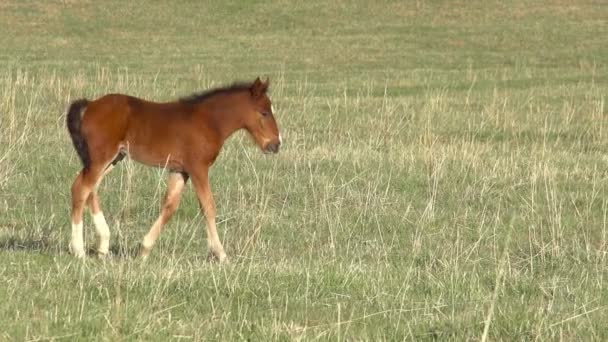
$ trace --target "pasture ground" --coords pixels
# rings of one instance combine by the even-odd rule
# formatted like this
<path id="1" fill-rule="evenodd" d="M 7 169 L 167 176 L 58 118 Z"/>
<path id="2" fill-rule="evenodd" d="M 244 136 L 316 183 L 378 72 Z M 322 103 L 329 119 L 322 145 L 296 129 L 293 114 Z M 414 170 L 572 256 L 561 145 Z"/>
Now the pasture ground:
<path id="1" fill-rule="evenodd" d="M 238 2 L 60 1 L 39 2 L 7 0 L 0 3 L 0 205 L 0 340 L 273 340 L 277 339 L 446 340 L 608 340 L 608 301 L 608 133 L 606 96 L 608 92 L 608 6 L 595 0 L 383 2 L 359 1 Z M 101 185 L 102 204 L 112 230 L 111 260 L 77 260 L 68 254 L 70 186 L 80 165 L 66 132 L 65 113 L 70 100 L 119 91 L 161 102 L 237 80 L 252 80 L 267 74 L 286 146 L 278 156 L 263 156 L 243 133 L 229 140 L 211 175 L 220 217 L 219 230 L 232 263 L 224 267 L 207 263 L 203 221 L 190 185 L 180 208 L 145 264 L 132 254 L 158 214 L 166 173 L 125 161 Z M 94 247 L 93 223 L 85 217 L 87 246 Z"/>

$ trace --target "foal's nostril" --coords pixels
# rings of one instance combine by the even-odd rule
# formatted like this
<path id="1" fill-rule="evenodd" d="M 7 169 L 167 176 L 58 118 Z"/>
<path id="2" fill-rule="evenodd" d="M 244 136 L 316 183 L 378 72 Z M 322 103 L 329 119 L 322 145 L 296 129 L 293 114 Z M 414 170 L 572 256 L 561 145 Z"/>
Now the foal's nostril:
<path id="1" fill-rule="evenodd" d="M 275 144 L 269 144 L 267 147 L 267 151 L 275 153 L 278 153 L 279 149 L 279 143 Z"/>

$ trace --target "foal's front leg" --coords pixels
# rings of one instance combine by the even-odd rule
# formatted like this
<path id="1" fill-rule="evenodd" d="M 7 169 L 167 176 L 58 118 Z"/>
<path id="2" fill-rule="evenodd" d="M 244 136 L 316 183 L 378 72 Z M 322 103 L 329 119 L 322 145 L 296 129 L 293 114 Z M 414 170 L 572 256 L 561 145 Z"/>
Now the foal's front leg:
<path id="1" fill-rule="evenodd" d="M 173 215 L 179 206 L 181 195 L 188 177 L 186 174 L 179 173 L 171 173 L 169 177 L 167 190 L 164 203 L 160 215 L 144 238 L 142 243 L 142 247 L 140 253 L 142 257 L 146 258 L 149 254 L 154 244 L 155 244 L 165 225 Z"/>
<path id="2" fill-rule="evenodd" d="M 211 190 L 208 173 L 208 169 L 205 169 L 193 175 L 193 182 L 197 195 L 205 214 L 207 222 L 207 234 L 208 246 L 213 256 L 221 263 L 226 263 L 228 259 L 218 235 L 216 225 L 216 211 L 214 199 Z"/>

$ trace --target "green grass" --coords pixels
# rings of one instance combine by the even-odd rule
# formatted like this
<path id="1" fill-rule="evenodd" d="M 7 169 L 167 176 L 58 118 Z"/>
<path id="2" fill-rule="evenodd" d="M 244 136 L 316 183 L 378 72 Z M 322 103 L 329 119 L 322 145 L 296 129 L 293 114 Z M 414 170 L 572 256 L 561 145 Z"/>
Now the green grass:
<path id="1" fill-rule="evenodd" d="M 150 2 L 54 2 L 4 1 L 0 8 L 0 154 L 0 340 L 315 340 L 528 340 L 606 340 L 608 315 L 608 136 L 606 96 L 608 92 L 608 6 L 600 1 L 540 1 L 298 2 Z M 263 156 L 243 133 L 228 141 L 211 174 L 218 209 L 220 234 L 232 263 L 224 267 L 207 262 L 203 220 L 193 190 L 188 187 L 180 208 L 145 263 L 132 254 L 158 214 L 167 174 L 127 161 L 109 175 L 101 187 L 102 204 L 112 231 L 111 260 L 77 260 L 68 254 L 70 186 L 80 166 L 65 129 L 65 111 L 71 99 L 121 92 L 161 101 L 237 80 L 246 80 L 269 75 L 285 146 L 278 156 Z M 92 249 L 95 241 L 91 219 L 85 217 L 86 245 Z"/>

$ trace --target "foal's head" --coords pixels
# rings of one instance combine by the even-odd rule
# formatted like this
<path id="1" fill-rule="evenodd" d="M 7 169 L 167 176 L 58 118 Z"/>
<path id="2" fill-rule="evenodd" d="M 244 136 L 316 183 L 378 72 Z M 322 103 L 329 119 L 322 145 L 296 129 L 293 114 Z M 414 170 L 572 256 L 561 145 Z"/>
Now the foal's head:
<path id="1" fill-rule="evenodd" d="M 268 78 L 264 83 L 257 77 L 250 87 L 251 99 L 251 108 L 245 116 L 245 127 L 257 143 L 264 153 L 277 153 L 282 142 L 281 136 L 274 115 L 272 103 L 268 96 L 267 92 L 269 85 Z"/>

